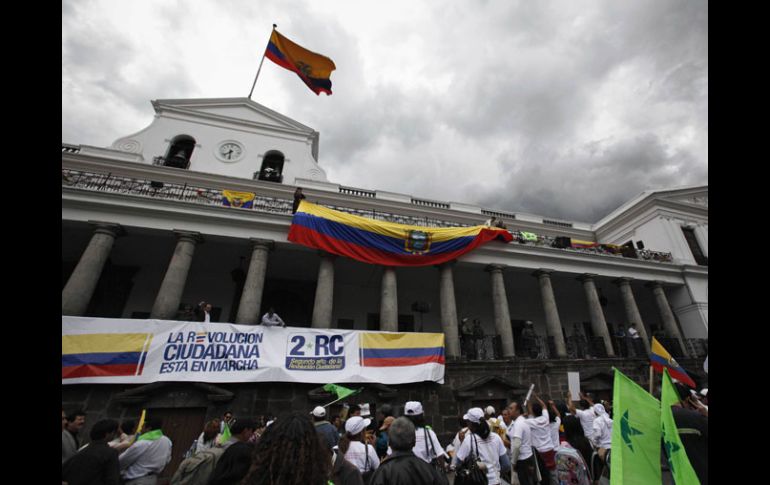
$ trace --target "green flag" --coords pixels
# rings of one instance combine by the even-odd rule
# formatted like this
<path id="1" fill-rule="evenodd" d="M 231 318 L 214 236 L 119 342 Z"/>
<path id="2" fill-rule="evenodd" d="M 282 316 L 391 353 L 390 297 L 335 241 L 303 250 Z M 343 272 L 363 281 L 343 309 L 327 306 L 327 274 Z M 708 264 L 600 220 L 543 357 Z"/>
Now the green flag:
<path id="1" fill-rule="evenodd" d="M 324 390 L 335 393 L 339 400 L 359 392 L 358 390 L 352 390 L 345 387 L 333 384 L 327 384 L 323 386 Z"/>
<path id="2" fill-rule="evenodd" d="M 661 483 L 660 448 L 661 429 L 660 412 L 660 402 L 641 387 L 618 370 L 614 369 L 613 409 L 614 423 L 612 428 L 611 485 L 644 485 Z"/>
<path id="3" fill-rule="evenodd" d="M 228 441 L 231 437 L 232 436 L 231 431 L 229 425 L 225 421 L 224 425 L 224 429 L 219 438 L 219 445 L 223 444 Z"/>
<path id="4" fill-rule="evenodd" d="M 678 433 L 671 406 L 680 401 L 678 394 L 672 383 L 667 368 L 664 368 L 661 396 L 661 421 L 663 429 L 664 448 L 665 448 L 672 474 L 674 478 L 676 485 L 699 485 L 700 481 L 691 465 Z"/>

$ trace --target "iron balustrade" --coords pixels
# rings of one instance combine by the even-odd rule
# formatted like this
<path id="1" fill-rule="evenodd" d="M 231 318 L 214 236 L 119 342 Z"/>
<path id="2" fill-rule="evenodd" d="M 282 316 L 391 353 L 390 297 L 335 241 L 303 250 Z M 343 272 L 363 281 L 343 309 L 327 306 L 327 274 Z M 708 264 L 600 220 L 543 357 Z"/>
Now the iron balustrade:
<path id="1" fill-rule="evenodd" d="M 205 205 L 222 205 L 222 190 L 194 185 L 154 181 L 104 173 L 62 169 L 62 186 L 85 190 L 108 192 L 170 200 L 177 200 L 189 203 Z M 327 204 L 322 204 L 327 207 L 351 214 L 383 221 L 409 225 L 429 227 L 471 227 L 471 225 L 428 217 L 420 217 L 384 212 L 371 209 L 360 209 Z M 515 241 L 522 244 L 583 253 L 590 253 L 618 257 L 624 256 L 612 253 L 600 247 L 592 248 L 553 248 L 556 238 L 548 235 L 537 235 L 537 241 L 527 241 L 522 237 L 522 232 L 509 230 Z M 256 195 L 252 209 L 239 209 L 290 215 L 292 210 L 293 200 Z M 646 250 L 635 250 L 639 259 L 662 262 L 673 262 L 671 253 Z M 154 164 L 163 165 L 163 157 L 155 157 Z"/>

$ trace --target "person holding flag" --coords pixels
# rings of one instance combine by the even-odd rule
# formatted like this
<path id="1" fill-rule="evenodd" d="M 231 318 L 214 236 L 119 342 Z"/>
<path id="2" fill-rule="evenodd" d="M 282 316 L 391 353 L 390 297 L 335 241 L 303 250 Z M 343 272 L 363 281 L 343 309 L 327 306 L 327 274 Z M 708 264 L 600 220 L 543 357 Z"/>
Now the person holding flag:
<path id="1" fill-rule="evenodd" d="M 120 471 L 125 485 L 156 485 L 160 473 L 171 460 L 172 448 L 172 441 L 162 433 L 162 422 L 160 418 L 151 416 L 144 419 L 144 411 L 142 419 L 144 423 L 141 429 L 142 434 L 137 437 L 135 443 L 119 456 Z"/>
<path id="2" fill-rule="evenodd" d="M 614 368 L 613 402 L 615 421 L 611 434 L 612 454 L 610 469 L 613 484 L 622 485 L 643 485 L 655 483 L 661 483 L 662 477 L 660 462 L 661 420 L 660 401 L 618 370 Z"/>
<path id="3" fill-rule="evenodd" d="M 673 477 L 677 485 L 708 484 L 708 418 L 689 408 L 692 404 L 689 389 L 681 385 L 674 386 L 667 369 L 664 369 L 661 394 L 661 423 L 663 431 L 664 446 Z"/>

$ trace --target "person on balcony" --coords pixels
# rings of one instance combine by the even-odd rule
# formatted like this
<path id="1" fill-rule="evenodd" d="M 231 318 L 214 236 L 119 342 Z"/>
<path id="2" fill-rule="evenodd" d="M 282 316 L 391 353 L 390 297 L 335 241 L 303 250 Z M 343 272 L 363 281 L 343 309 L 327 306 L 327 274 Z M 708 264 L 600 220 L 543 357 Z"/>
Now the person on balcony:
<path id="1" fill-rule="evenodd" d="M 474 346 L 473 328 L 468 317 L 464 317 L 461 321 L 461 335 L 462 353 L 466 359 L 472 359 L 474 354 L 473 350 Z"/>
<path id="2" fill-rule="evenodd" d="M 484 332 L 478 319 L 474 319 L 473 326 L 473 336 L 474 340 L 475 354 L 474 359 L 479 360 L 483 358 L 484 348 Z"/>
<path id="3" fill-rule="evenodd" d="M 642 342 L 638 331 L 636 327 L 636 323 L 632 322 L 628 330 L 628 336 L 630 340 L 629 351 L 629 357 L 643 356 Z"/>
<path id="4" fill-rule="evenodd" d="M 286 327 L 286 325 L 282 319 L 274 312 L 274 308 L 270 307 L 268 312 L 264 315 L 261 320 L 261 324 L 267 326 L 277 326 Z"/>
<path id="5" fill-rule="evenodd" d="M 524 350 L 524 355 L 526 355 L 530 358 L 536 358 L 539 353 L 539 347 L 537 341 L 537 336 L 534 330 L 533 322 L 529 321 L 525 321 L 525 326 L 521 333 L 522 343 Z"/>
<path id="6" fill-rule="evenodd" d="M 617 329 L 615 333 L 615 338 L 617 350 L 620 357 L 624 357 L 628 356 L 626 349 L 626 339 L 627 335 L 623 324 L 619 324 Z"/>
<path id="7" fill-rule="evenodd" d="M 306 196 L 302 194 L 302 189 L 301 187 L 297 187 L 294 194 L 294 201 L 293 203 L 292 214 L 296 213 L 300 204 L 303 199 L 306 199 Z"/>
<path id="8" fill-rule="evenodd" d="M 204 301 L 201 301 L 198 305 L 195 310 L 196 316 L 196 321 L 210 323 L 208 322 L 212 322 L 211 316 L 212 306 L 211 304 Z"/>

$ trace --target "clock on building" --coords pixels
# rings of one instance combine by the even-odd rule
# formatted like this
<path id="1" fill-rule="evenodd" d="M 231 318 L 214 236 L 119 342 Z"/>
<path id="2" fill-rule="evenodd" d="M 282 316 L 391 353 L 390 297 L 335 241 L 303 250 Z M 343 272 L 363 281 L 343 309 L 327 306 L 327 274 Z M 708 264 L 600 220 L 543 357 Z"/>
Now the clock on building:
<path id="1" fill-rule="evenodd" d="M 234 162 L 238 161 L 242 158 L 243 152 L 243 148 L 241 144 L 237 142 L 231 141 L 227 141 L 225 142 L 221 142 L 218 146 L 216 153 L 217 158 L 225 162 Z"/>

